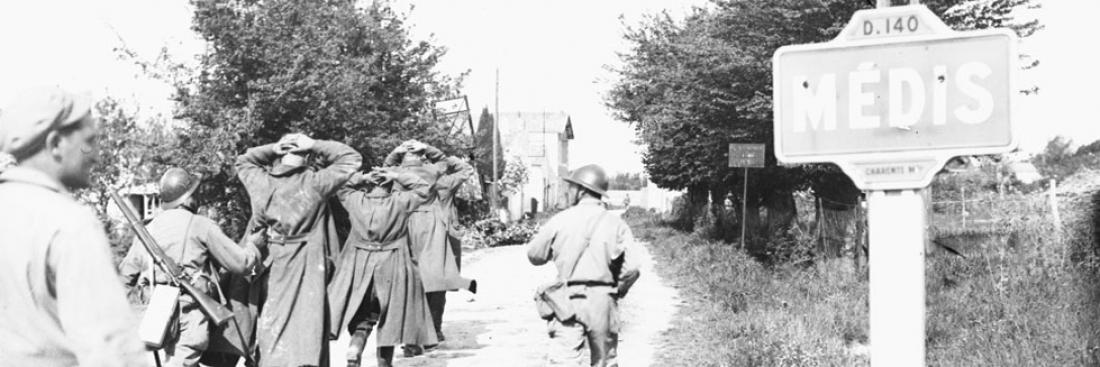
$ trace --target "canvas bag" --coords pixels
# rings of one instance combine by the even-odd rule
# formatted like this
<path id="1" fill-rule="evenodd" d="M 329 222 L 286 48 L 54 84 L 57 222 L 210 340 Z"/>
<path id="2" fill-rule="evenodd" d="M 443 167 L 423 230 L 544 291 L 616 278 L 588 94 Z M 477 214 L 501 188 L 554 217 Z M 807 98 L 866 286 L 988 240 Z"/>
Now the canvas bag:
<path id="1" fill-rule="evenodd" d="M 578 254 L 576 258 L 569 262 L 570 266 L 564 271 L 559 273 L 558 279 L 553 282 L 541 285 L 536 290 L 534 299 L 539 316 L 545 320 L 552 320 L 556 318 L 560 322 L 564 323 L 575 318 L 576 314 L 570 304 L 567 288 L 567 280 L 572 274 L 580 259 L 588 248 L 595 230 L 608 211 L 603 211 L 591 225 L 586 233 L 584 246 Z"/>

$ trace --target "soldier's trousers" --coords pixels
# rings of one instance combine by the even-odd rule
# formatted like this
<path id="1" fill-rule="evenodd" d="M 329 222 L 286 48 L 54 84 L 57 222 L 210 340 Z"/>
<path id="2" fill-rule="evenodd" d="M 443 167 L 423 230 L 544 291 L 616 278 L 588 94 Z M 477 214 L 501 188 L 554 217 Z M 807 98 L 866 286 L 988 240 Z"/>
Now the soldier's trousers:
<path id="1" fill-rule="evenodd" d="M 551 336 L 554 341 L 550 355 L 550 365 L 574 366 L 587 364 L 600 367 L 617 366 L 617 354 L 618 334 L 621 329 L 617 301 L 612 294 L 616 289 L 602 286 L 592 287 L 580 286 L 569 288 L 573 294 L 570 299 L 573 308 L 577 315 L 576 320 L 564 324 L 558 323 L 551 325 Z M 588 361 L 584 361 L 584 355 L 588 355 Z"/>
<path id="2" fill-rule="evenodd" d="M 179 319 L 179 331 L 175 340 L 166 344 L 163 349 L 165 356 L 164 367 L 191 367 L 198 366 L 202 354 L 208 347 L 210 336 L 209 323 L 202 311 L 192 302 L 181 299 Z"/>
<path id="3" fill-rule="evenodd" d="M 444 339 L 442 331 L 442 323 L 446 302 L 446 291 L 440 291 L 436 292 L 425 292 L 427 302 L 432 319 L 432 323 L 436 331 L 439 340 L 441 343 Z"/>

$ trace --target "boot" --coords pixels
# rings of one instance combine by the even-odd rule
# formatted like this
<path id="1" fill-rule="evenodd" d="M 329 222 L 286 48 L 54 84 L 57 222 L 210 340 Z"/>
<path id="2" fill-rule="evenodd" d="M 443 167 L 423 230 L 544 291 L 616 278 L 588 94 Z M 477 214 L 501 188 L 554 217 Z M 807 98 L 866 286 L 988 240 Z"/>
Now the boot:
<path id="1" fill-rule="evenodd" d="M 598 333 L 589 333 L 587 338 L 590 355 L 591 367 L 607 367 L 609 363 L 609 357 L 610 347 L 608 338 L 606 334 Z"/>
<path id="2" fill-rule="evenodd" d="M 350 341 L 346 357 L 348 367 L 359 367 L 360 365 L 361 357 L 370 332 L 369 330 L 356 330 L 352 335 L 351 341 Z"/>
<path id="3" fill-rule="evenodd" d="M 393 367 L 393 362 L 394 348 L 392 345 L 387 347 L 378 347 L 377 352 L 377 367 Z"/>
<path id="4" fill-rule="evenodd" d="M 404 345 L 402 348 L 404 357 L 409 358 L 419 356 L 424 354 L 424 348 L 418 345 Z"/>

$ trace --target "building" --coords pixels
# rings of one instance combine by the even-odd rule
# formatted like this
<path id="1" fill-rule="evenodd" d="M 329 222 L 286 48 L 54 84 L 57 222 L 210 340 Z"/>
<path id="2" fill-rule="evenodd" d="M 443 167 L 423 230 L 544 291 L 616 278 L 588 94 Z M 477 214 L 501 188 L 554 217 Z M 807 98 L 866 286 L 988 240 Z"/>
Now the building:
<path id="1" fill-rule="evenodd" d="M 520 190 L 507 196 L 508 210 L 512 220 L 520 219 L 524 213 L 535 211 L 539 212 L 567 207 L 564 197 L 565 188 L 562 178 L 569 174 L 569 141 L 574 138 L 572 123 L 570 116 L 563 112 L 509 112 L 501 114 L 499 127 L 503 152 L 506 161 L 518 156 L 527 169 L 528 181 Z"/>
<path id="2" fill-rule="evenodd" d="M 161 211 L 160 204 L 159 191 L 156 184 L 152 183 L 127 187 L 119 191 L 119 195 L 128 200 L 131 208 L 135 209 L 136 213 L 143 221 L 147 222 Z M 107 207 L 107 216 L 118 221 L 125 221 L 125 217 L 112 200 Z"/>

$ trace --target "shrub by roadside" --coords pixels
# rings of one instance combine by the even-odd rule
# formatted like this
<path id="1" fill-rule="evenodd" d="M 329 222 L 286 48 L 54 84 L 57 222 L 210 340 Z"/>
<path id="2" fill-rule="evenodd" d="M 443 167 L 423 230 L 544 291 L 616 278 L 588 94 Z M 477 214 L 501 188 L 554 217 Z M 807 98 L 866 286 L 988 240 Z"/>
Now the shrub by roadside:
<path id="1" fill-rule="evenodd" d="M 855 274 L 847 260 L 839 259 L 808 267 L 781 265 L 766 267 L 730 244 L 704 240 L 695 235 L 677 231 L 663 225 L 655 215 L 637 215 L 629 212 L 624 216 L 638 239 L 648 242 L 663 275 L 677 283 L 685 302 L 662 343 L 666 347 L 658 355 L 658 365 L 693 366 L 839 366 L 868 365 L 869 359 L 851 352 L 852 346 L 867 343 L 867 285 L 864 278 Z"/>
<path id="2" fill-rule="evenodd" d="M 462 243 L 463 247 L 476 249 L 501 246 L 526 244 L 538 229 L 538 222 L 528 220 L 506 223 L 494 218 L 476 221 L 463 231 Z"/>
<path id="3" fill-rule="evenodd" d="M 1050 215 L 1029 210 L 1024 206 L 1008 204 L 1020 200 L 1044 200 L 1040 195 L 1000 198 L 987 208 L 997 214 L 998 222 L 991 233 L 944 235 L 938 240 L 956 246 L 966 257 L 948 255 L 930 256 L 926 265 L 927 313 L 927 364 L 931 366 L 1100 366 L 1100 279 L 1095 234 L 1098 209 L 1096 191 L 1059 197 L 1063 225 L 1061 230 L 1055 227 Z"/>

